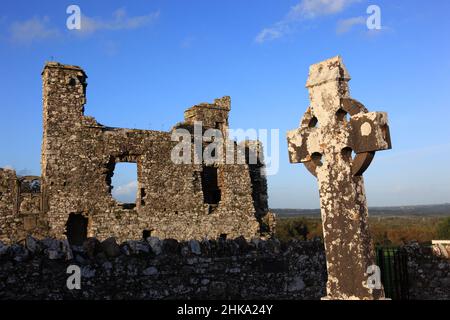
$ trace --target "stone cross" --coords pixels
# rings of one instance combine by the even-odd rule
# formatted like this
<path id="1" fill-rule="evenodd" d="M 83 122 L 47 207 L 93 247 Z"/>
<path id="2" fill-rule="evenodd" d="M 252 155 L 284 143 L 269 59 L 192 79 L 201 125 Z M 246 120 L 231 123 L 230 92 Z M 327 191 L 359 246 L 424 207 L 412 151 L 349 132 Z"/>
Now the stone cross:
<path id="1" fill-rule="evenodd" d="M 370 112 L 360 103 L 350 97 L 348 83 L 350 77 L 340 57 L 338 56 L 311 66 L 306 86 L 309 91 L 311 105 L 304 114 L 299 128 L 287 133 L 290 163 L 303 163 L 306 167 L 318 180 L 321 207 L 321 214 L 327 263 L 328 278 L 326 299 L 382 299 L 384 295 L 381 284 L 369 282 L 369 277 L 374 276 L 370 270 L 376 270 L 374 251 L 368 228 L 368 212 L 362 174 L 370 164 L 376 151 L 391 149 L 391 144 L 386 112 Z"/>

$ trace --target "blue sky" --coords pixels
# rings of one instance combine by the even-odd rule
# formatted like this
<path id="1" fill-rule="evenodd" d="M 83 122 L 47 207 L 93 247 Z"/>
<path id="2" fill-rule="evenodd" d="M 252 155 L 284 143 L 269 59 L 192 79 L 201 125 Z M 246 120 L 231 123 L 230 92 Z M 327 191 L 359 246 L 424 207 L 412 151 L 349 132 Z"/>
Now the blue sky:
<path id="1" fill-rule="evenodd" d="M 386 111 L 389 115 L 393 149 L 378 153 L 365 175 L 368 202 L 370 206 L 423 204 L 450 202 L 450 110 L 450 67 L 449 22 L 450 2 L 446 0 L 423 1 L 413 0 L 396 1 L 320 0 L 209 0 L 171 1 L 167 0 L 127 1 L 16 1 L 2 1 L 0 12 L 0 56 L 2 101 L 0 105 L 0 167 L 13 167 L 20 173 L 39 174 L 42 131 L 40 73 L 45 61 L 52 60 L 82 66 L 89 76 L 88 83 L 86 114 L 96 117 L 98 121 L 111 126 L 166 130 L 183 118 L 183 111 L 191 105 L 226 95 L 232 96 L 231 128 L 280 129 L 280 169 L 278 174 L 268 177 L 270 206 L 275 207 L 317 208 L 319 203 L 316 181 L 301 164 L 293 165 L 288 162 L 285 132 L 296 127 L 308 104 L 308 94 L 305 85 L 309 65 L 340 53 L 353 79 L 350 83 L 352 96 L 362 102 L 372 111 Z M 66 8 L 71 4 L 79 5 L 89 28 L 83 32 L 66 29 Z M 371 3 L 380 6 L 382 30 L 370 32 L 365 25 L 366 9 Z M 124 178 L 116 183 L 127 185 L 135 178 L 127 170 Z"/>

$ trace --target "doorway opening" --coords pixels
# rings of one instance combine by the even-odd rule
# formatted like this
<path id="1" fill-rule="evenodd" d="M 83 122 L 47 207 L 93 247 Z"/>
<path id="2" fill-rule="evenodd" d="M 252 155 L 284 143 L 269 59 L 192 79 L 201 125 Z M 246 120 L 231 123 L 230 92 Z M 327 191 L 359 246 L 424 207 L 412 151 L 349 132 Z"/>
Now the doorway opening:
<path id="1" fill-rule="evenodd" d="M 74 245 L 79 246 L 83 245 L 83 242 L 87 239 L 87 235 L 88 219 L 81 214 L 71 213 L 67 221 L 66 226 L 66 236 L 70 245 Z"/>

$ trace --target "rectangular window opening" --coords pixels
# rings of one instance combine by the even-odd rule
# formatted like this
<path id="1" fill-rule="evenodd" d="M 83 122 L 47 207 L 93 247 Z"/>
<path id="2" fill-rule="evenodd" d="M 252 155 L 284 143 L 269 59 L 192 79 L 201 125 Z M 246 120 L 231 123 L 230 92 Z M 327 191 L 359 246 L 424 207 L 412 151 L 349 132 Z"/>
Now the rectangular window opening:
<path id="1" fill-rule="evenodd" d="M 221 192 L 218 181 L 218 172 L 217 167 L 211 166 L 204 166 L 201 176 L 202 184 L 202 188 L 204 200 L 204 203 L 213 205 L 219 203 L 221 199 Z"/>
<path id="2" fill-rule="evenodd" d="M 129 162 L 119 162 L 115 164 L 114 170 L 112 174 L 111 185 L 111 194 L 114 199 L 126 209 L 132 209 L 136 206 L 138 185 L 137 178 L 137 164 Z"/>

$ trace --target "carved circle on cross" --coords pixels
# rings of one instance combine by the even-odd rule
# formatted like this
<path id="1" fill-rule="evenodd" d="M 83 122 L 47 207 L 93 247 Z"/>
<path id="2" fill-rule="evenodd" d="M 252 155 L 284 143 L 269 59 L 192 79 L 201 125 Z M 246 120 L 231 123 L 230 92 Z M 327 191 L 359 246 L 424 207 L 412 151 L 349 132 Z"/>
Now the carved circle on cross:
<path id="1" fill-rule="evenodd" d="M 373 159 L 376 151 L 371 151 L 369 152 L 365 152 L 357 153 L 355 157 L 352 162 L 352 174 L 355 176 L 361 176 L 366 170 L 369 166 Z M 363 104 L 354 99 L 348 98 L 341 98 L 341 109 L 347 113 L 351 116 L 355 115 L 359 113 L 367 113 L 368 111 Z M 317 123 L 317 119 L 312 112 L 311 107 L 308 108 L 303 117 L 301 123 L 301 127 L 314 127 Z M 318 160 L 317 162 L 314 156 L 315 155 L 311 155 L 312 160 L 303 163 L 310 173 L 317 177 L 316 169 L 318 165 Z M 371 128 L 365 128 L 365 130 L 371 130 Z"/>

